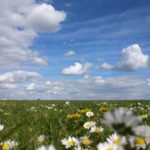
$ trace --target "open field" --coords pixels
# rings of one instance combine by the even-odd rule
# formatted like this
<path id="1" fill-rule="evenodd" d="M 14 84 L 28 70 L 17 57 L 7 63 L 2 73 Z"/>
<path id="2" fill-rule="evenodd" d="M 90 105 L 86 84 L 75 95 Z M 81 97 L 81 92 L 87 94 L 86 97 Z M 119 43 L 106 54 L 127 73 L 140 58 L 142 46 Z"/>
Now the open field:
<path id="1" fill-rule="evenodd" d="M 104 142 L 108 136 L 115 132 L 102 123 L 103 114 L 107 111 L 112 111 L 120 107 L 124 107 L 128 110 L 130 110 L 135 114 L 144 118 L 142 124 L 146 125 L 150 125 L 150 101 L 69 101 L 71 102 L 63 101 L 0 101 L 0 124 L 4 125 L 4 129 L 0 131 L 0 138 L 1 142 L 9 140 L 13 140 L 17 142 L 15 149 L 20 150 L 34 150 L 42 145 L 46 145 L 53 144 L 57 150 L 61 150 L 66 149 L 64 145 L 62 145 L 61 140 L 70 136 L 78 139 L 82 139 L 82 147 L 92 150 L 96 149 L 96 147 L 100 142 Z M 97 127 L 101 127 L 101 131 L 97 132 L 92 132 L 84 126 L 84 122 L 91 121 L 95 122 Z M 83 137 L 88 137 L 88 140 L 83 141 Z M 94 114 L 85 114 L 88 112 L 92 112 Z M 74 149 L 73 145 L 70 149 Z M 3 147 L 4 150 L 8 148 Z"/>

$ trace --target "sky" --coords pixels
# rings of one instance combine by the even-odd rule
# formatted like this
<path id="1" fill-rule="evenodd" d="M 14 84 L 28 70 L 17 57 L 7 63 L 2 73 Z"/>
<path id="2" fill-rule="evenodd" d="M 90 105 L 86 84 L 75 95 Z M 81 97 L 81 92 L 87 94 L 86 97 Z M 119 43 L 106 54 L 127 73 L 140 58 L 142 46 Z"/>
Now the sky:
<path id="1" fill-rule="evenodd" d="M 34 0 L 1 0 L 0 11 L 0 99 L 52 99 L 75 100 L 86 99 L 90 100 L 105 99 L 150 99 L 150 23 L 150 0 L 126 0 L 124 1 L 116 0 Z"/>

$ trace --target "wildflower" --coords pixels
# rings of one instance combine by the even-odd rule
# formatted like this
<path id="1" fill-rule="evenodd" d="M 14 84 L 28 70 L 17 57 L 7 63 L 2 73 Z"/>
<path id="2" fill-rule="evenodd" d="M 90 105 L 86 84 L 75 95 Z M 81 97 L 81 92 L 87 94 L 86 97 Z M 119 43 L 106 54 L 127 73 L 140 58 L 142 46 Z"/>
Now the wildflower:
<path id="1" fill-rule="evenodd" d="M 37 150 L 56 150 L 54 146 L 52 145 L 48 145 L 50 146 L 42 146 L 36 149 Z"/>
<path id="2" fill-rule="evenodd" d="M 101 107 L 100 106 L 99 111 L 105 112 L 109 110 L 109 108 L 107 107 Z"/>
<path id="3" fill-rule="evenodd" d="M 81 138 L 81 140 L 82 144 L 86 145 L 90 145 L 92 142 L 89 138 L 88 136 L 85 136 Z"/>
<path id="4" fill-rule="evenodd" d="M 147 119 L 148 118 L 148 114 L 142 114 L 141 117 L 143 119 Z"/>
<path id="5" fill-rule="evenodd" d="M 88 111 L 87 113 L 86 111 L 86 116 L 89 117 L 93 117 L 94 115 L 94 113 L 90 111 Z"/>
<path id="6" fill-rule="evenodd" d="M 50 106 L 54 107 L 57 105 L 53 104 Z"/>
<path id="7" fill-rule="evenodd" d="M 125 137 L 122 137 L 118 135 L 115 133 L 111 135 L 107 138 L 107 142 L 118 145 L 118 146 L 121 145 L 125 145 L 126 144 L 126 140 Z"/>
<path id="8" fill-rule="evenodd" d="M 65 138 L 61 140 L 62 144 L 66 147 L 66 149 L 76 146 L 80 145 L 79 144 L 79 140 L 74 137 L 70 137 L 69 135 L 68 139 Z"/>
<path id="9" fill-rule="evenodd" d="M 106 143 L 99 143 L 97 147 L 98 150 L 119 150 L 123 150 L 123 148 L 120 148 L 118 149 L 118 146 L 115 144 L 104 142 Z"/>
<path id="10" fill-rule="evenodd" d="M 0 124 L 0 130 L 1 132 L 4 128 L 4 125 Z"/>
<path id="11" fill-rule="evenodd" d="M 96 125 L 96 123 L 92 121 L 88 121 L 86 122 L 85 122 L 83 126 L 85 129 L 89 129 L 94 126 Z"/>
<path id="12" fill-rule="evenodd" d="M 77 110 L 81 113 L 85 113 L 92 110 L 88 109 L 87 107 L 86 109 L 83 109 Z"/>
<path id="13" fill-rule="evenodd" d="M 18 145 L 18 143 L 14 141 L 9 140 L 4 142 L 3 142 L 0 144 L 2 149 L 3 150 L 11 150 Z"/>
<path id="14" fill-rule="evenodd" d="M 142 149 L 140 148 L 145 149 L 146 148 L 146 144 L 144 138 L 136 136 L 137 137 L 130 137 L 130 142 L 131 146 L 137 149 Z"/>
<path id="15" fill-rule="evenodd" d="M 147 145 L 150 144 L 150 127 L 149 126 L 141 125 L 143 126 L 138 126 L 133 129 L 136 135 L 140 137 L 144 138 Z"/>
<path id="16" fill-rule="evenodd" d="M 123 134 L 124 135 L 129 134 L 133 134 L 132 128 L 137 126 L 141 121 L 141 118 L 137 116 L 135 116 L 129 111 L 124 110 L 126 109 L 120 108 L 118 109 L 117 109 L 113 112 L 106 112 L 104 116 L 103 123 L 115 130 L 118 131 L 119 134 Z"/>
<path id="17" fill-rule="evenodd" d="M 41 135 L 37 138 L 40 143 L 44 142 L 45 140 L 45 135 Z"/>
<path id="18" fill-rule="evenodd" d="M 70 103 L 71 102 L 67 101 L 66 100 L 65 105 L 70 105 Z"/>
<path id="19" fill-rule="evenodd" d="M 90 132 L 93 133 L 98 133 L 103 132 L 104 128 L 100 127 L 93 126 L 93 128 L 92 126 Z"/>
<path id="20" fill-rule="evenodd" d="M 81 115 L 77 113 L 73 114 L 71 114 L 67 115 L 67 118 L 70 119 L 76 119 L 81 117 Z"/>

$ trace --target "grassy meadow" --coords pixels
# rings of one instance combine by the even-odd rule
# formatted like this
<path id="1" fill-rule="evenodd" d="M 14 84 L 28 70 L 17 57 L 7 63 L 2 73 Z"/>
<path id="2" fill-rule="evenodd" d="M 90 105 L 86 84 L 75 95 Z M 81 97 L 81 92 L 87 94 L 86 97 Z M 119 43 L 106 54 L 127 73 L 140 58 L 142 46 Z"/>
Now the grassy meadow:
<path id="1" fill-rule="evenodd" d="M 90 139 L 91 142 L 87 141 L 82 143 L 82 150 L 85 149 L 96 150 L 96 147 L 99 142 L 104 142 L 109 135 L 114 132 L 106 126 L 101 123 L 103 117 L 105 112 L 112 111 L 118 108 L 122 107 L 133 112 L 133 114 L 140 116 L 143 120 L 143 125 L 150 125 L 150 101 L 0 101 L 0 124 L 4 126 L 4 129 L 0 133 L 0 142 L 9 140 L 13 140 L 17 142 L 17 146 L 13 149 L 20 150 L 34 150 L 43 145 L 48 145 L 53 144 L 57 150 L 63 150 L 67 148 L 62 144 L 61 140 L 70 136 L 73 137 L 80 138 L 86 136 Z M 103 128 L 103 132 L 92 133 L 83 126 L 85 122 L 90 121 L 95 121 L 97 126 L 101 126 Z M 89 117 L 86 114 L 87 110 L 93 112 L 93 115 Z"/>

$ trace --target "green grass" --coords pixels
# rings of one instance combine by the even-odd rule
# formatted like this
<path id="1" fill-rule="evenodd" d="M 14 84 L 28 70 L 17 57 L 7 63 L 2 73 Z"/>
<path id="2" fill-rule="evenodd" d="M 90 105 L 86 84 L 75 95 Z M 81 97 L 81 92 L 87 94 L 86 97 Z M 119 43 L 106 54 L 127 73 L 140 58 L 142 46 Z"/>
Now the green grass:
<path id="1" fill-rule="evenodd" d="M 106 101 L 106 103 L 103 101 L 70 101 L 70 106 L 65 106 L 65 101 L 0 101 L 0 124 L 3 124 L 5 127 L 3 131 L 0 131 L 0 140 L 1 142 L 9 139 L 14 140 L 18 142 L 17 150 L 33 150 L 43 144 L 46 145 L 50 144 L 54 144 L 57 150 L 61 150 L 66 149 L 62 146 L 61 141 L 62 138 L 70 136 L 74 136 L 78 138 L 88 134 L 91 138 L 95 147 L 98 142 L 105 140 L 107 136 L 112 132 L 104 126 L 104 133 L 101 135 L 90 135 L 83 127 L 84 122 L 91 120 L 97 122 L 98 125 L 101 125 L 101 120 L 103 116 L 104 112 L 99 110 L 99 108 L 108 108 L 110 111 L 116 108 L 121 107 L 131 108 L 135 114 L 140 115 L 146 114 L 149 116 L 144 119 L 144 124 L 150 125 L 150 119 L 149 115 L 150 109 L 150 101 L 116 101 Z M 95 114 L 93 118 L 88 118 L 82 113 L 80 118 L 68 119 L 67 116 L 69 114 L 79 113 L 78 110 L 80 109 L 84 109 L 86 108 L 91 109 Z M 43 143 L 39 143 L 37 139 L 38 135 L 44 135 L 47 137 Z M 57 105 L 51 108 L 46 108 L 52 106 L 52 104 Z"/>

